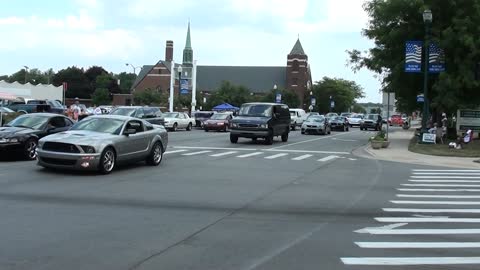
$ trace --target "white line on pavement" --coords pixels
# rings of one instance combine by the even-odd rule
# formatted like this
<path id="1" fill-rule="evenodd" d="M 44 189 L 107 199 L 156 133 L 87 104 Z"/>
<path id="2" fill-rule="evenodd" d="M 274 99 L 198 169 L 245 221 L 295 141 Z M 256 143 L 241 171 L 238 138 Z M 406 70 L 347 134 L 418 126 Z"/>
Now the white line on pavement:
<path id="1" fill-rule="evenodd" d="M 188 149 L 205 150 L 230 150 L 247 151 L 255 151 L 259 149 L 247 148 L 231 148 L 213 147 L 199 147 L 181 146 L 172 146 L 172 148 L 183 149 Z"/>
<path id="2" fill-rule="evenodd" d="M 254 152 L 252 153 L 246 154 L 238 156 L 236 157 L 241 158 L 245 158 L 249 157 L 263 154 L 263 152 Z"/>
<path id="3" fill-rule="evenodd" d="M 336 159 L 339 157 L 337 156 L 332 155 L 325 157 L 318 160 L 318 161 L 322 162 L 326 162 L 331 160 Z"/>
<path id="4" fill-rule="evenodd" d="M 480 173 L 480 170 L 449 170 L 447 169 L 443 170 L 439 170 L 423 169 L 415 169 L 412 171 L 417 172 L 476 172 Z"/>
<path id="5" fill-rule="evenodd" d="M 415 194 L 398 194 L 395 196 L 402 198 L 441 198 L 460 199 L 479 199 L 480 197 L 480 195 L 435 195 Z"/>
<path id="6" fill-rule="evenodd" d="M 245 151 L 257 151 L 262 150 L 260 151 L 282 152 L 296 153 L 315 154 L 328 154 L 343 155 L 347 155 L 352 154 L 348 152 L 326 151 L 302 150 L 284 150 L 266 149 L 244 148 L 234 148 L 212 147 L 200 147 L 178 146 L 172 146 L 171 148 L 181 149 L 200 150 L 218 150 Z"/>
<path id="7" fill-rule="evenodd" d="M 401 184 L 402 186 L 417 187 L 480 187 L 480 185 L 476 184 Z"/>
<path id="8" fill-rule="evenodd" d="M 188 150 L 173 150 L 171 151 L 167 151 L 163 153 L 165 154 L 171 154 L 176 153 L 185 152 Z"/>
<path id="9" fill-rule="evenodd" d="M 379 222 L 390 223 L 406 222 L 407 223 L 480 223 L 480 218 L 458 218 L 436 217 L 419 217 L 421 218 L 415 217 L 384 217 L 382 218 L 378 217 L 374 219 Z"/>
<path id="10" fill-rule="evenodd" d="M 353 158 L 349 158 L 350 161 L 356 161 L 358 159 Z"/>
<path id="11" fill-rule="evenodd" d="M 409 182 L 415 182 L 432 183 L 480 183 L 480 180 L 409 180 Z"/>
<path id="12" fill-rule="evenodd" d="M 436 176 L 411 176 L 411 178 L 418 179 L 454 179 L 480 179 L 480 176 L 438 176 L 434 175 Z"/>
<path id="13" fill-rule="evenodd" d="M 279 153 L 281 154 L 276 154 L 271 156 L 263 157 L 266 159 L 273 159 L 281 157 L 288 155 L 287 153 Z"/>
<path id="14" fill-rule="evenodd" d="M 278 152 L 282 152 L 301 153 L 309 153 L 328 154 L 344 155 L 348 155 L 351 153 L 347 152 L 343 152 L 327 151 L 320 151 L 302 150 L 286 150 L 280 149 L 282 150 L 268 149 L 261 149 L 265 151 Z"/>
<path id="15" fill-rule="evenodd" d="M 359 133 L 359 131 L 355 131 L 353 132 L 349 132 L 337 134 L 336 135 L 326 136 L 318 138 L 302 141 L 289 144 L 286 144 L 281 146 L 270 148 L 269 150 L 277 149 L 285 147 L 287 147 L 304 143 L 313 142 L 311 141 L 316 141 L 324 139 L 327 139 L 340 136 L 346 135 L 348 134 Z"/>
<path id="16" fill-rule="evenodd" d="M 212 152 L 212 151 L 207 150 L 205 151 L 194 152 L 188 153 L 183 154 L 181 155 L 188 156 L 199 155 Z"/>
<path id="17" fill-rule="evenodd" d="M 420 248 L 480 248 L 480 242 L 355 242 L 355 244 L 362 248 Z"/>
<path id="18" fill-rule="evenodd" d="M 438 175 L 480 175 L 480 173 L 464 173 L 456 172 L 458 173 L 452 172 L 434 172 L 430 173 L 424 172 L 415 172 L 412 174 L 417 175 L 433 175 L 431 176 Z"/>
<path id="19" fill-rule="evenodd" d="M 238 152 L 236 151 L 227 151 L 229 152 L 225 152 L 211 155 L 209 156 L 213 157 L 218 157 L 234 154 Z"/>
<path id="20" fill-rule="evenodd" d="M 298 161 L 306 159 L 313 156 L 314 155 L 309 154 L 305 154 L 307 155 L 303 155 L 295 158 L 292 158 L 292 160 Z"/>
<path id="21" fill-rule="evenodd" d="M 459 234 L 480 234 L 480 229 L 392 229 L 385 229 L 365 228 L 365 232 L 370 234 L 377 235 L 438 235 Z"/>
<path id="22" fill-rule="evenodd" d="M 382 210 L 386 212 L 399 212 L 418 213 L 480 213 L 480 209 L 422 209 L 402 208 L 383 208 Z"/>
<path id="23" fill-rule="evenodd" d="M 480 264 L 480 257 L 363 257 L 355 258 L 357 257 L 347 258 L 340 258 L 344 264 L 351 265 L 447 265 L 470 264 Z"/>
<path id="24" fill-rule="evenodd" d="M 389 202 L 396 204 L 423 204 L 442 205 L 480 205 L 480 201 L 402 201 L 392 200 Z"/>
<path id="25" fill-rule="evenodd" d="M 417 192 L 480 192 L 480 189 L 435 189 L 419 188 L 421 189 L 413 188 L 397 188 L 398 191 Z"/>

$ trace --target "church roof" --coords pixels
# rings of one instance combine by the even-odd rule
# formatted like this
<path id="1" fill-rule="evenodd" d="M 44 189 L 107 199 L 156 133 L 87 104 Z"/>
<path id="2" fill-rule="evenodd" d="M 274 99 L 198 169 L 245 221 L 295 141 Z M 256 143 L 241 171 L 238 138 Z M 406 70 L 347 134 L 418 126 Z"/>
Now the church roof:
<path id="1" fill-rule="evenodd" d="M 185 49 L 192 49 L 191 43 L 190 28 L 190 22 L 188 23 L 188 27 L 186 41 Z"/>
<path id="2" fill-rule="evenodd" d="M 198 91 L 214 91 L 220 86 L 223 81 L 228 81 L 236 85 L 241 85 L 247 87 L 252 93 L 265 93 L 271 91 L 274 85 L 281 89 L 286 87 L 286 67 L 282 66 L 197 66 L 197 87 Z"/>
<path id="3" fill-rule="evenodd" d="M 290 53 L 290 55 L 305 55 L 305 53 L 301 44 L 300 40 L 298 38 L 295 44 Z"/>

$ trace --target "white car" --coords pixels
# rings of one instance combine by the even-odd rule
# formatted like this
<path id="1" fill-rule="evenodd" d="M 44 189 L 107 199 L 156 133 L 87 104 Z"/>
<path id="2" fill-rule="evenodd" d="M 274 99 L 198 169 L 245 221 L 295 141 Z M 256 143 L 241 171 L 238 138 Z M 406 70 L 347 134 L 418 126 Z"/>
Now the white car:
<path id="1" fill-rule="evenodd" d="M 349 123 L 350 127 L 356 126 L 360 126 L 361 122 L 361 121 L 364 117 L 364 115 L 362 114 L 354 114 L 356 115 L 352 115 L 349 117 L 347 119 Z"/>
<path id="2" fill-rule="evenodd" d="M 303 117 L 306 113 L 303 109 L 290 109 L 291 121 L 291 129 L 294 130 L 295 130 L 297 126 L 301 126 L 302 125 L 304 120 Z"/>
<path id="3" fill-rule="evenodd" d="M 185 129 L 188 131 L 190 131 L 195 123 L 195 120 L 188 115 L 187 113 L 179 112 L 166 112 L 168 113 L 163 113 L 164 118 L 165 128 L 171 130 L 171 131 L 175 131 L 180 128 L 181 129 Z"/>

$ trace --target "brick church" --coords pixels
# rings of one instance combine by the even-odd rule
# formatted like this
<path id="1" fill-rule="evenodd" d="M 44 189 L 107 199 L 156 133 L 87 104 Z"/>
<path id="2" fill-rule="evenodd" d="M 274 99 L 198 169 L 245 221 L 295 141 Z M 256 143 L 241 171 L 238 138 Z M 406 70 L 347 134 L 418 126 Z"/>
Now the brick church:
<path id="1" fill-rule="evenodd" d="M 259 95 L 268 93 L 276 85 L 278 89 L 292 89 L 299 97 L 301 104 L 305 104 L 304 99 L 312 83 L 310 67 L 308 63 L 308 58 L 303 49 L 299 38 L 287 56 L 287 62 L 286 66 L 215 66 L 197 65 L 197 92 L 211 93 L 216 91 L 223 81 L 228 81 L 236 85 L 242 85 L 248 88 L 251 93 Z M 171 67 L 171 62 L 173 58 L 174 43 L 170 40 L 166 41 L 165 59 L 159 61 L 154 65 L 144 65 L 141 70 L 132 86 L 132 93 L 149 89 L 155 89 L 169 93 L 170 85 L 170 79 L 172 74 Z M 188 27 L 185 47 L 183 51 L 182 72 L 181 79 L 191 79 L 193 64 L 193 50 L 191 45 L 190 28 L 190 23 Z M 174 90 L 177 96 L 179 92 L 179 75 L 178 68 L 181 64 L 175 64 L 175 83 Z M 122 103 L 129 103 L 124 100 Z"/>

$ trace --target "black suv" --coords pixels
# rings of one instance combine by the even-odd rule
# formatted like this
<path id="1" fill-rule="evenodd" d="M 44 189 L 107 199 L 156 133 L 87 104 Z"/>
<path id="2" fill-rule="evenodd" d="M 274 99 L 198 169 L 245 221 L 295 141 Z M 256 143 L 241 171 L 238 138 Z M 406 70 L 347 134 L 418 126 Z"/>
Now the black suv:
<path id="1" fill-rule="evenodd" d="M 160 125 L 164 125 L 164 119 L 163 115 L 161 111 L 158 107 L 153 107 L 131 106 L 121 106 L 116 108 L 109 113 L 112 115 L 120 115 L 134 117 L 142 119 L 152 124 Z"/>
<path id="2" fill-rule="evenodd" d="M 289 107 L 283 104 L 269 103 L 246 103 L 241 106 L 237 117 L 232 120 L 231 125 L 230 139 L 231 143 L 237 143 L 239 137 L 251 138 L 254 142 L 257 138 L 264 138 L 267 145 L 272 145 L 274 136 L 281 136 L 282 142 L 287 142 L 290 129 L 290 116 Z"/>

